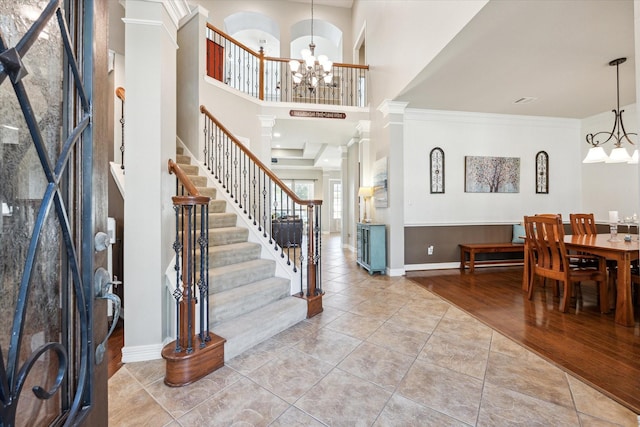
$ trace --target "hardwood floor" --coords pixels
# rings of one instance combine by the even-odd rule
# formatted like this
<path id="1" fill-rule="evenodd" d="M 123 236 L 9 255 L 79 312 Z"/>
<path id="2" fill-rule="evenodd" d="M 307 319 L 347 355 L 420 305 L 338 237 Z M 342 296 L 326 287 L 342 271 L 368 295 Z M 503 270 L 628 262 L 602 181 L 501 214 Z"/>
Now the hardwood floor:
<path id="1" fill-rule="evenodd" d="M 639 308 L 635 307 L 636 319 L 634 327 L 625 327 L 615 324 L 613 314 L 600 314 L 596 302 L 595 283 L 583 283 L 576 293 L 579 297 L 572 300 L 573 306 L 567 314 L 558 310 L 559 298 L 553 298 L 552 286 L 537 290 L 531 302 L 521 289 L 522 267 L 476 269 L 474 274 L 465 273 L 455 270 L 408 272 L 407 277 L 467 312 L 503 334 L 520 343 L 583 380 L 637 413 L 640 413 L 640 335 Z"/>
<path id="2" fill-rule="evenodd" d="M 108 340 L 107 347 L 107 352 L 106 356 L 108 364 L 108 378 L 112 377 L 122 365 L 121 361 L 122 357 L 121 350 L 124 344 L 124 321 L 120 319 L 114 331 Z"/>

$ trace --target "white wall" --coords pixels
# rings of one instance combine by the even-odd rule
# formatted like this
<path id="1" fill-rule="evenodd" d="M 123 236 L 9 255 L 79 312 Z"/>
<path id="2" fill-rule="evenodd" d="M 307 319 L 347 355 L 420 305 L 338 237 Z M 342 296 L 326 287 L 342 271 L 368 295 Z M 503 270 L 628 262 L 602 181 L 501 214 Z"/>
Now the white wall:
<path id="1" fill-rule="evenodd" d="M 365 27 L 365 39 L 366 59 L 370 69 L 370 78 L 372 82 L 384 82 L 384 84 L 369 85 L 368 99 L 371 105 L 376 107 L 385 99 L 393 99 L 419 73 L 486 4 L 487 0 L 452 1 L 446 0 L 412 1 L 383 1 L 355 0 L 353 8 L 352 34 L 351 39 L 355 40 Z M 415 41 L 410 46 L 407 41 Z M 356 46 L 351 46 L 352 51 Z"/>
<path id="2" fill-rule="evenodd" d="M 595 164 L 582 164 L 582 205 L 585 212 L 592 212 L 598 222 L 608 222 L 608 210 L 618 210 L 620 218 L 636 213 L 640 214 L 638 165 L 597 163 Z M 614 114 L 609 111 L 588 118 L 583 120 L 580 141 L 580 161 L 585 157 L 590 147 L 586 142 L 585 137 L 588 133 L 594 133 L 602 131 L 610 132 L 614 122 Z M 635 104 L 620 108 L 625 111 L 622 116 L 624 125 L 628 132 L 637 132 L 638 126 L 638 118 Z M 614 141 L 610 141 L 602 146 L 608 154 L 610 154 Z M 631 155 L 634 149 L 639 147 L 624 142 L 623 145 Z M 635 142 L 639 139 L 635 136 L 631 136 L 631 140 Z"/>
<path id="3" fill-rule="evenodd" d="M 122 359 L 125 363 L 161 357 L 166 313 L 162 313 L 165 279 L 164 272 L 173 254 L 171 230 L 175 221 L 171 199 L 175 189 L 175 178 L 167 173 L 167 159 L 176 155 L 176 25 L 170 18 L 162 3 L 147 1 L 128 1 L 126 10 L 125 59 L 126 74 L 125 85 L 126 91 L 125 126 L 127 193 L 124 210 L 125 231 L 124 266 L 126 281 L 124 285 L 126 326 Z"/>
<path id="4" fill-rule="evenodd" d="M 280 32 L 280 56 L 285 58 L 290 57 L 299 57 L 299 52 L 290 53 L 290 45 L 291 37 L 290 30 L 292 25 L 300 21 L 309 20 L 311 16 L 310 3 L 281 0 L 256 1 L 252 0 L 194 0 L 189 3 L 200 5 L 209 11 L 209 22 L 216 27 L 224 31 L 224 19 L 230 15 L 241 11 L 258 13 L 273 19 L 278 25 Z M 325 6 L 320 4 L 314 4 L 314 20 L 321 20 L 329 22 L 339 28 L 343 34 L 343 54 L 344 62 L 351 62 L 352 53 L 351 24 L 351 8 Z M 321 50 L 316 50 L 316 54 L 322 54 Z M 316 32 L 314 25 L 314 33 Z"/>
<path id="5" fill-rule="evenodd" d="M 205 66 L 206 51 L 205 40 L 206 11 L 195 7 L 192 14 L 183 20 L 177 34 L 179 47 L 177 54 L 177 78 L 179 83 L 177 88 L 177 126 L 178 136 L 192 153 L 201 154 L 202 150 L 201 144 L 203 139 L 201 114 L 199 110 L 200 104 L 199 92 L 203 77 L 206 73 Z"/>
<path id="6" fill-rule="evenodd" d="M 408 110 L 405 119 L 405 153 L 404 157 L 405 201 L 405 225 L 469 224 L 480 223 L 510 223 L 521 222 L 524 215 L 547 212 L 560 213 L 568 219 L 569 213 L 581 210 L 581 154 L 578 142 L 580 138 L 580 120 L 457 112 Z M 520 157 L 520 193 L 464 193 L 465 156 L 489 156 Z M 429 167 L 429 152 L 436 146 L 443 148 L 445 155 L 445 194 L 430 194 Z M 535 194 L 535 154 L 543 149 L 549 156 L 549 194 Z"/>

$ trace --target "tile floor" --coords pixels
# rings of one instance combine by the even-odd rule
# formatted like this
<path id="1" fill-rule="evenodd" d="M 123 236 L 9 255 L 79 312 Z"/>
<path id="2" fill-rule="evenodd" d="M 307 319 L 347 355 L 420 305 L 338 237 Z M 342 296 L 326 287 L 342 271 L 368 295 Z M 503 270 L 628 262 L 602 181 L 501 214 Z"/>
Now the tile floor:
<path id="1" fill-rule="evenodd" d="M 249 350 L 198 382 L 182 388 L 169 388 L 163 384 L 164 365 L 163 360 L 126 364 L 109 380 L 109 426 L 489 426 L 639 426 L 637 415 L 405 278 L 371 275 L 356 266 L 353 253 L 340 248 L 339 238 L 325 239 L 323 256 L 324 312 L 289 329 Z"/>

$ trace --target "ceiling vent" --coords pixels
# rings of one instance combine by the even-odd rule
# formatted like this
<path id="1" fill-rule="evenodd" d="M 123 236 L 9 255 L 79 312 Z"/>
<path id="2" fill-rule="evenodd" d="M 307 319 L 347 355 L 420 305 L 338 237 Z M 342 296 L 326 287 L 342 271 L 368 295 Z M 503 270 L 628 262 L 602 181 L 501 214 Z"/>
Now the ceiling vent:
<path id="1" fill-rule="evenodd" d="M 522 97 L 512 102 L 515 104 L 527 104 L 533 102 L 538 99 L 535 97 Z"/>

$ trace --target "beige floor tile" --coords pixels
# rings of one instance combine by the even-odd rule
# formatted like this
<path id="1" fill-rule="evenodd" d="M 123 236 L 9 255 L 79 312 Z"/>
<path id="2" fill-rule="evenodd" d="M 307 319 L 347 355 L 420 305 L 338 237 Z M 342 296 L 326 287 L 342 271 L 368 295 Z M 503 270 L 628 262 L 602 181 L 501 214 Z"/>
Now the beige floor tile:
<path id="1" fill-rule="evenodd" d="M 522 357 L 522 358 L 526 357 L 527 353 L 531 353 L 526 348 L 503 335 L 499 333 L 494 331 L 492 338 L 491 347 L 491 351 L 501 353 L 507 356 L 518 358 Z"/>
<path id="2" fill-rule="evenodd" d="M 386 323 L 397 325 L 399 327 L 429 334 L 433 332 L 441 320 L 441 316 L 427 314 L 429 312 L 418 309 L 414 307 L 406 306 L 396 312 Z"/>
<path id="3" fill-rule="evenodd" d="M 374 424 L 377 427 L 384 427 L 395 426 L 399 427 L 412 426 L 427 426 L 450 427 L 464 427 L 469 425 L 427 407 L 421 405 L 396 394 L 391 398 Z"/>
<path id="4" fill-rule="evenodd" d="M 334 330 L 361 340 L 365 340 L 381 326 L 385 322 L 378 320 L 369 318 L 351 313 L 346 313 L 325 326 L 328 329 Z"/>
<path id="5" fill-rule="evenodd" d="M 367 317 L 370 317 L 379 320 L 386 321 L 398 311 L 400 307 L 396 305 L 387 305 L 380 301 L 373 301 L 369 300 L 361 303 L 356 306 L 349 309 L 350 312 L 356 314 Z"/>
<path id="6" fill-rule="evenodd" d="M 440 366 L 464 374 L 480 379 L 484 379 L 489 353 L 489 347 L 472 341 L 465 341 L 449 335 L 434 335 L 430 337 L 417 359 Z"/>
<path id="7" fill-rule="evenodd" d="M 602 420 L 608 420 L 623 426 L 636 426 L 640 425 L 640 418 L 633 412 L 589 386 L 577 379 L 567 374 L 566 374 L 577 411 Z"/>
<path id="8" fill-rule="evenodd" d="M 147 385 L 155 382 L 160 379 L 163 379 L 165 375 L 166 364 L 164 359 L 158 359 L 156 360 L 130 363 L 126 364 L 128 371 L 141 383 L 146 386 Z"/>
<path id="9" fill-rule="evenodd" d="M 163 380 L 159 380 L 154 383 L 147 386 L 147 390 L 151 396 L 163 406 L 174 418 L 178 418 L 213 395 L 239 380 L 243 377 L 229 367 L 224 366 L 205 377 L 191 384 L 181 387 L 169 387 L 164 384 Z"/>
<path id="10" fill-rule="evenodd" d="M 372 382 L 388 391 L 393 392 L 401 381 L 413 362 L 414 358 L 401 353 L 395 352 L 389 349 L 368 343 L 364 342 L 340 363 L 337 367 L 358 377 Z"/>
<path id="11" fill-rule="evenodd" d="M 248 379 L 243 378 L 199 405 L 178 420 L 182 426 L 229 426 L 234 425 L 267 426 L 281 415 L 289 406 L 286 402 L 271 393 Z"/>
<path id="12" fill-rule="evenodd" d="M 353 307 L 357 306 L 361 302 L 365 301 L 365 297 L 357 295 L 347 295 L 338 293 L 336 294 L 332 294 L 331 296 L 323 298 L 323 306 L 327 307 L 331 307 L 339 309 L 343 311 L 347 311 Z"/>
<path id="13" fill-rule="evenodd" d="M 109 381 L 109 426 L 156 426 L 187 427 L 204 425 L 305 426 L 429 426 L 572 425 L 584 427 L 609 426 L 638 427 L 635 414 L 511 340 L 498 333 L 407 278 L 372 275 L 356 265 L 354 253 L 341 248 L 337 239 L 331 239 L 323 247 L 324 312 L 275 336 L 227 362 L 225 367 L 193 386 L 171 389 L 163 385 L 165 365 L 163 360 L 126 364 Z"/>
<path id="14" fill-rule="evenodd" d="M 133 426 L 142 426 L 159 427 L 170 423 L 173 419 L 168 412 L 157 403 L 146 391 L 138 381 L 129 373 L 128 369 L 125 365 L 117 371 L 110 379 L 108 385 L 108 398 L 109 402 L 108 413 L 108 424 L 112 426 L 124 427 Z"/>
<path id="15" fill-rule="evenodd" d="M 368 342 L 406 354 L 413 357 L 417 356 L 424 346 L 430 334 L 407 329 L 399 327 L 394 324 L 387 322 L 375 331 L 367 340 Z"/>
<path id="16" fill-rule="evenodd" d="M 262 366 L 258 369 L 250 373 L 248 377 L 266 389 L 270 391 L 289 403 L 293 403 L 329 372 L 335 366 L 316 359 L 304 353 L 295 350 L 291 350 L 280 355 L 280 356 Z"/>
<path id="17" fill-rule="evenodd" d="M 270 427 L 322 427 L 326 425 L 317 420 L 295 407 L 291 407 L 269 426 Z"/>
<path id="18" fill-rule="evenodd" d="M 487 384 L 484 389 L 477 426 L 512 426 L 516 425 L 536 427 L 547 427 L 551 426 L 558 427 L 576 427 L 580 425 L 576 412 L 569 408 L 558 405 L 491 384 Z"/>
<path id="19" fill-rule="evenodd" d="M 245 375 L 277 357 L 279 353 L 288 351 L 290 346 L 282 343 L 287 339 L 278 340 L 271 338 L 255 346 L 226 362 L 225 365 Z M 301 333 L 298 340 L 292 339 L 296 341 L 303 338 L 305 334 Z M 285 334 L 287 331 L 281 333 Z"/>
<path id="20" fill-rule="evenodd" d="M 291 346 L 305 338 L 315 333 L 319 329 L 319 325 L 315 322 L 303 321 L 272 337 L 271 340 L 278 342 L 283 346 Z M 325 313 L 322 313 L 315 317 L 323 315 Z"/>
<path id="21" fill-rule="evenodd" d="M 294 348 L 315 358 L 321 361 L 329 363 L 335 366 L 356 348 L 362 341 L 341 333 L 327 329 L 322 329 L 315 334 L 311 335 L 297 343 Z"/>
<path id="22" fill-rule="evenodd" d="M 573 407 L 573 401 L 566 376 L 563 371 L 530 352 L 521 358 L 512 358 L 501 353 L 491 352 L 489 356 L 485 381 L 492 384 L 506 388 L 562 406 Z"/>
<path id="23" fill-rule="evenodd" d="M 323 311 L 319 314 L 311 318 L 306 320 L 307 323 L 314 325 L 318 328 L 322 327 L 336 319 L 341 316 L 346 312 L 332 307 L 323 307 Z"/>
<path id="24" fill-rule="evenodd" d="M 398 388 L 398 394 L 468 424 L 474 425 L 478 414 L 482 393 L 483 381 L 479 379 L 417 360 L 413 365 Z"/>
<path id="25" fill-rule="evenodd" d="M 460 339 L 467 340 L 481 341 L 486 342 L 488 346 L 492 337 L 492 329 L 463 312 L 451 307 L 444 316 L 433 333 L 439 335 L 449 335 L 456 336 Z M 459 317 L 457 313 L 462 313 L 462 316 Z M 457 314 L 452 316 L 452 311 Z"/>
<path id="26" fill-rule="evenodd" d="M 313 417 L 330 426 L 338 427 L 371 426 L 382 410 L 392 394 L 375 385 L 338 369 L 334 370 L 313 387 L 294 405 Z"/>

